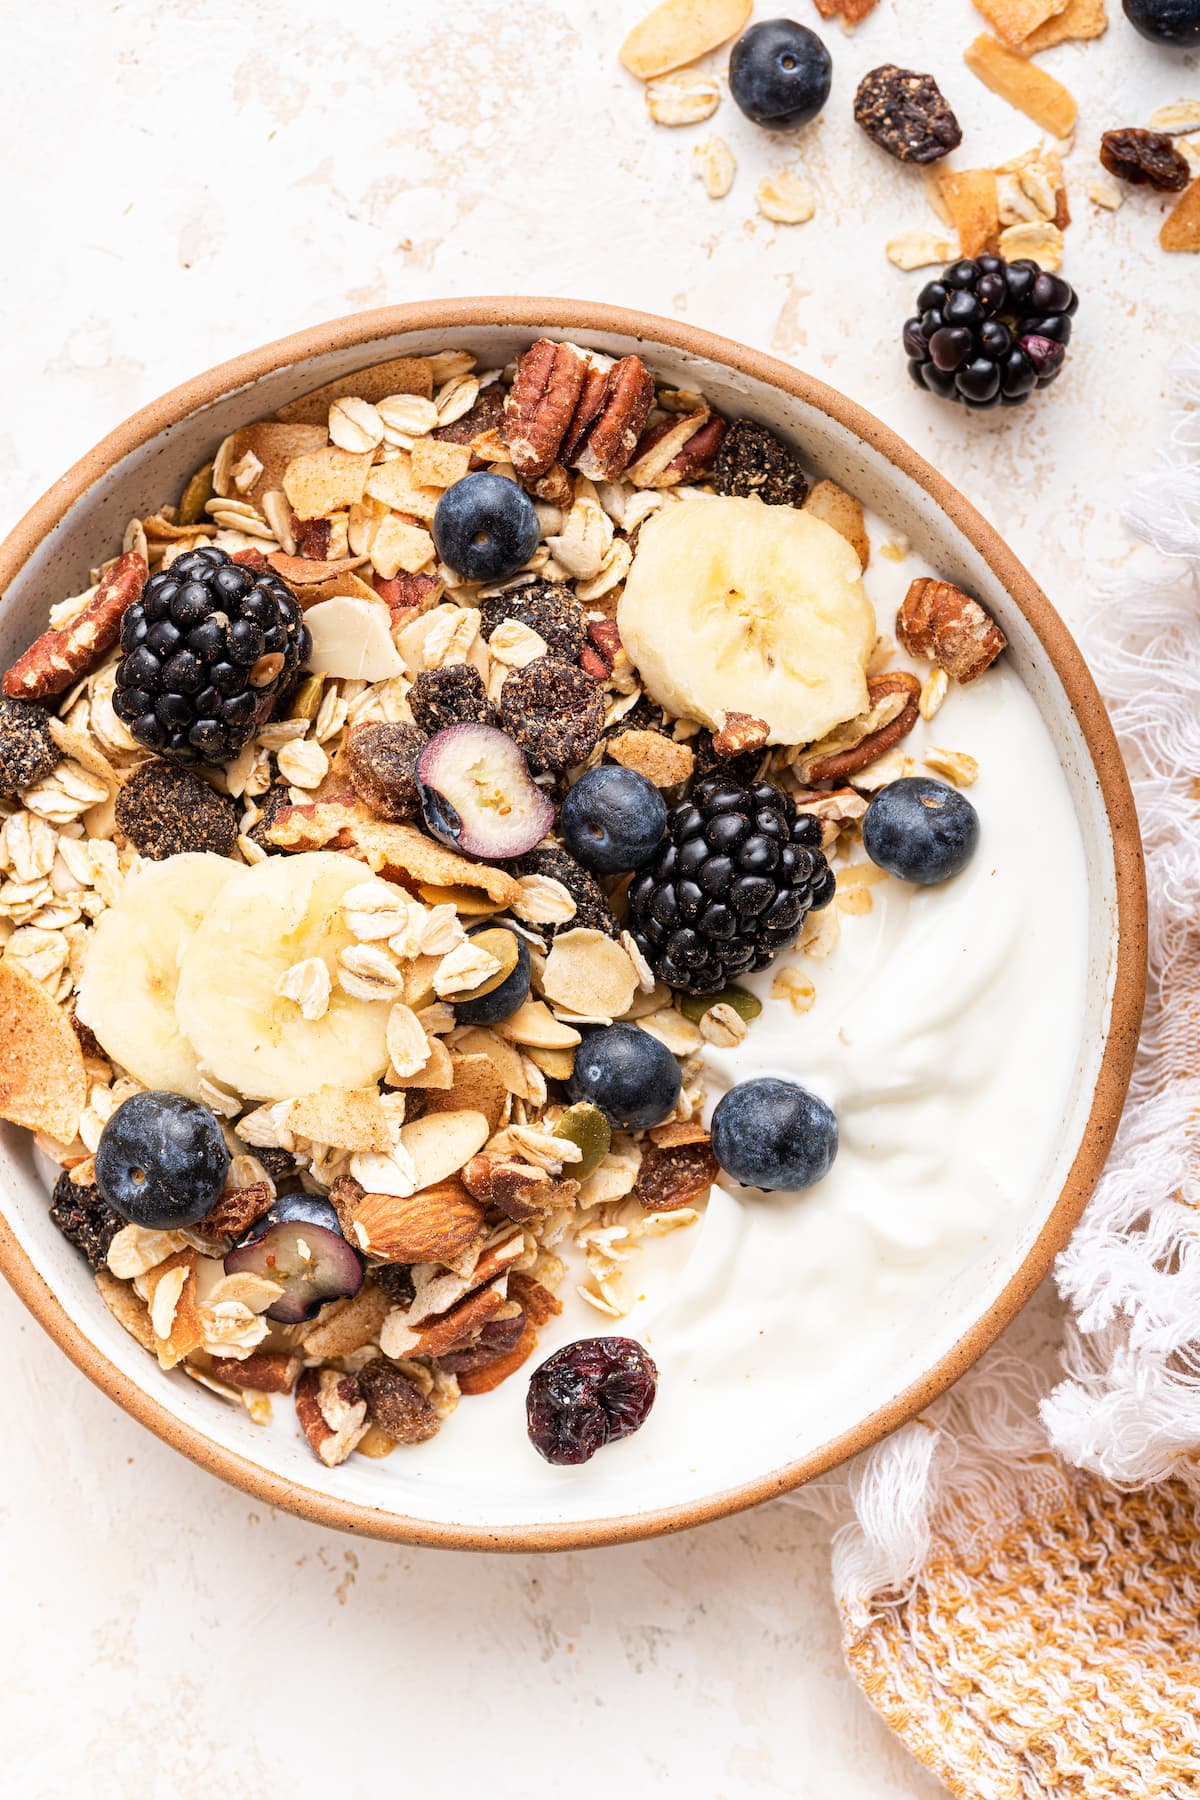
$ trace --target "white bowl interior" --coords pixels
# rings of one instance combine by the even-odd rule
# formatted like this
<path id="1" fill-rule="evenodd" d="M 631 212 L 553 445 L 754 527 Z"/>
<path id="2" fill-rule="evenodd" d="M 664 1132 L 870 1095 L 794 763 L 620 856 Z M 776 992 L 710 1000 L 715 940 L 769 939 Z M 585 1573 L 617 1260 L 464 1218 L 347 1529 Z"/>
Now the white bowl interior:
<path id="1" fill-rule="evenodd" d="M 547 1471 L 530 1456 L 528 1474 L 514 1477 L 494 1453 L 519 1426 L 524 1384 L 516 1380 L 471 1408 L 480 1410 L 469 1453 L 414 1464 L 401 1452 L 381 1464 L 357 1458 L 331 1472 L 318 1466 L 297 1434 L 285 1402 L 277 1426 L 264 1431 L 181 1376 L 163 1374 L 97 1302 L 85 1265 L 48 1222 L 45 1193 L 26 1134 L 6 1126 L 0 1132 L 0 1175 L 7 1219 L 39 1274 L 101 1355 L 202 1437 L 308 1490 L 392 1513 L 449 1525 L 520 1528 L 625 1518 L 667 1507 L 685 1507 L 770 1474 L 859 1423 L 927 1373 L 971 1329 L 1006 1287 L 1047 1220 L 1081 1144 L 1109 1028 L 1117 927 L 1114 853 L 1099 783 L 1081 730 L 1046 652 L 979 552 L 918 484 L 843 426 L 801 401 L 721 364 L 615 333 L 589 333 L 589 343 L 615 355 L 640 352 L 668 379 L 701 390 L 726 413 L 749 412 L 801 445 L 808 466 L 842 484 L 907 538 L 924 564 L 979 596 L 1010 637 L 1010 659 L 1040 713 L 1066 775 L 1082 837 L 1088 877 L 1088 974 L 1076 1072 L 1052 1165 L 1025 1210 L 1013 1215 L 940 1294 L 937 1305 L 898 1331 L 890 1353 L 863 1370 L 852 1416 L 814 1413 L 780 1430 L 765 1418 L 734 1458 L 709 1445 L 686 1465 L 656 1455 L 651 1430 L 579 1471 Z M 510 360 L 529 340 L 525 328 L 461 328 L 390 336 L 284 367 L 174 424 L 114 466 L 74 504 L 11 583 L 0 619 L 0 653 L 7 663 L 44 624 L 47 603 L 84 586 L 88 563 L 116 548 L 128 519 L 171 497 L 228 432 L 319 384 L 391 356 L 467 346 L 489 366 Z M 448 1443 L 462 1413 L 433 1448 Z"/>

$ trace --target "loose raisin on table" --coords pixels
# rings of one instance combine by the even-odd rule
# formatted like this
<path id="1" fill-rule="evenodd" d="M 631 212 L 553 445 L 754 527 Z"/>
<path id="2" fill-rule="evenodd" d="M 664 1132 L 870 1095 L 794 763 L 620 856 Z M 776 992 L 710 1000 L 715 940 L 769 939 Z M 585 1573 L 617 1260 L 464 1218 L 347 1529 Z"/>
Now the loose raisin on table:
<path id="1" fill-rule="evenodd" d="M 1140 128 L 1107 130 L 1101 138 L 1100 161 L 1109 173 L 1132 185 L 1148 185 L 1161 191 L 1181 191 L 1189 184 L 1190 174 L 1188 162 L 1167 135 Z"/>
<path id="2" fill-rule="evenodd" d="M 901 162 L 927 164 L 942 157 L 962 143 L 962 130 L 933 77 L 886 63 L 868 72 L 859 85 L 854 101 L 854 117 L 863 130 L 881 148 Z"/>
<path id="3" fill-rule="evenodd" d="M 527 1427 L 532 1444 L 547 1461 L 557 1465 L 576 1465 L 588 1461 L 601 1448 L 640 1429 L 655 1400 L 658 1370 L 647 1352 L 632 1339 L 615 1336 L 581 1340 L 561 1348 L 532 1373 L 527 1396 Z"/>

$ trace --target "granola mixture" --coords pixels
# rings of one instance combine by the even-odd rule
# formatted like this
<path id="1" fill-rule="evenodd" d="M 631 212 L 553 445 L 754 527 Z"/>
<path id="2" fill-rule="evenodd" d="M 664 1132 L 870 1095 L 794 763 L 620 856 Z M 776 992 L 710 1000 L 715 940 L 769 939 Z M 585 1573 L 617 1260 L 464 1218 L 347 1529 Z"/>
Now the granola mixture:
<path id="1" fill-rule="evenodd" d="M 864 855 L 862 828 L 874 795 L 917 780 L 958 796 L 978 770 L 951 746 L 913 763 L 904 739 L 1004 650 L 1004 637 L 976 600 L 937 578 L 914 581 L 895 624 L 909 667 L 876 631 L 858 579 L 872 552 L 860 504 L 828 480 L 811 486 L 800 453 L 754 421 L 717 418 L 701 394 L 670 388 L 642 364 L 540 339 L 507 369 L 485 369 L 463 350 L 377 364 L 234 432 L 170 503 L 128 525 L 123 543 L 4 676 L 0 718 L 0 1115 L 29 1128 L 57 1171 L 50 1216 L 92 1267 L 101 1300 L 147 1351 L 265 1423 L 274 1397 L 292 1395 L 300 1431 L 324 1465 L 429 1440 L 459 1405 L 525 1368 L 570 1281 L 606 1328 L 628 1312 L 640 1243 L 694 1225 L 721 1171 L 752 1186 L 804 1187 L 824 1171 L 749 1179 L 736 1132 L 705 1126 L 705 1053 L 744 1043 L 763 1004 L 736 976 L 770 966 L 770 992 L 803 1015 L 845 914 L 868 912 L 887 857 Z M 557 1355 L 539 1371 L 530 1425 L 550 1419 L 557 1461 L 577 1460 L 642 1422 L 658 1375 L 641 1347 L 614 1337 L 587 1362 L 587 1411 L 571 1414 Z M 759 611 L 735 617 L 722 670 L 682 648 L 711 597 L 694 573 L 732 555 Z M 515 573 L 470 579 L 471 557 L 502 547 L 513 522 L 534 525 Z M 736 880 L 764 890 L 731 916 L 725 845 L 747 844 Z M 804 585 L 829 598 L 823 638 L 805 623 Z M 704 865 L 717 896 L 701 915 L 686 881 Z M 797 587 L 772 588 L 765 571 L 790 556 Z M 670 584 L 685 551 L 694 585 Z M 815 679 L 794 681 L 789 645 Z M 608 1368 L 633 1385 L 617 1404 Z"/>

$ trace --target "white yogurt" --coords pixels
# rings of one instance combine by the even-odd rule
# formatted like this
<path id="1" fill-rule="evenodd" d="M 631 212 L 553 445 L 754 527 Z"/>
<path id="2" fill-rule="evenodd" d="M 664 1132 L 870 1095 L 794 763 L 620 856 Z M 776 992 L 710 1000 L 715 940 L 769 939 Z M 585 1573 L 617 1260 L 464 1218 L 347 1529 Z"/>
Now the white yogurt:
<path id="1" fill-rule="evenodd" d="M 970 796 L 981 816 L 981 845 L 967 870 L 944 886 L 919 890 L 888 878 L 872 886 L 872 912 L 841 916 L 841 941 L 827 960 L 792 952 L 751 981 L 764 1006 L 737 1050 L 705 1055 L 710 1106 L 730 1084 L 764 1072 L 789 1076 L 814 1089 L 839 1115 L 841 1148 L 830 1175 L 807 1193 L 764 1195 L 718 1186 L 699 1225 L 647 1244 L 631 1276 L 640 1298 L 626 1319 L 610 1323 L 569 1293 L 564 1317 L 544 1333 L 539 1355 L 574 1337 L 615 1330 L 646 1343 L 661 1369 L 657 1405 L 641 1433 L 577 1471 L 551 1470 L 531 1455 L 523 1430 L 524 1379 L 463 1404 L 434 1443 L 375 1466 L 374 1478 L 403 1483 L 413 1504 L 437 1509 L 442 1482 L 462 1517 L 462 1487 L 484 1479 L 483 1518 L 580 1517 L 651 1507 L 749 1480 L 849 1427 L 900 1385 L 904 1355 L 925 1348 L 946 1311 L 949 1288 L 978 1259 L 1011 1243 L 1047 1177 L 1078 1065 L 1087 961 L 1085 864 L 1071 798 L 1050 739 L 1022 682 L 1002 658 L 981 680 L 951 692 L 931 723 L 920 722 L 903 746 L 919 767 L 929 745 L 969 752 L 981 769 Z M 866 578 L 884 631 L 891 632 L 897 604 L 918 567 L 880 562 Z M 813 980 L 817 1000 L 805 1015 L 769 995 L 773 973 L 790 961 Z"/>

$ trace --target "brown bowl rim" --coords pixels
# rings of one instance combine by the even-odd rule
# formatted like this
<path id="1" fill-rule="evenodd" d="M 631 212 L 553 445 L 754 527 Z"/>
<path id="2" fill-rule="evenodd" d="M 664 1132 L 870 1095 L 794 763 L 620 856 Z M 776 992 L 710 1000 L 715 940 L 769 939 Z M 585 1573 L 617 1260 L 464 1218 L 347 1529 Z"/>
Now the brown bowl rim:
<path id="1" fill-rule="evenodd" d="M 41 1325 L 84 1374 L 135 1419 L 200 1466 L 259 1500 L 319 1524 L 415 1546 L 518 1552 L 599 1547 L 692 1528 L 786 1493 L 871 1445 L 912 1418 L 956 1381 L 995 1339 L 1041 1282 L 1087 1203 L 1115 1134 L 1135 1057 L 1145 991 L 1147 912 L 1142 848 L 1130 784 L 1107 712 L 1078 647 L 1041 589 L 992 527 L 959 492 L 894 431 L 832 387 L 769 355 L 683 322 L 613 305 L 555 298 L 480 297 L 413 302 L 368 311 L 304 329 L 216 366 L 139 409 L 77 462 L 33 505 L 0 546 L 0 594 L 71 505 L 114 464 L 169 426 L 229 393 L 298 360 L 411 331 L 504 326 L 582 334 L 613 332 L 711 360 L 784 391 L 848 429 L 924 490 L 977 550 L 1035 631 L 1066 693 L 1096 770 L 1113 846 L 1118 918 L 1118 945 L 1109 1034 L 1082 1140 L 1057 1202 L 1020 1266 L 987 1310 L 932 1368 L 850 1430 L 778 1470 L 700 1501 L 612 1519 L 494 1529 L 422 1521 L 338 1498 L 269 1471 L 186 1426 L 107 1359 L 71 1319 L 0 1215 L 0 1270 Z"/>

